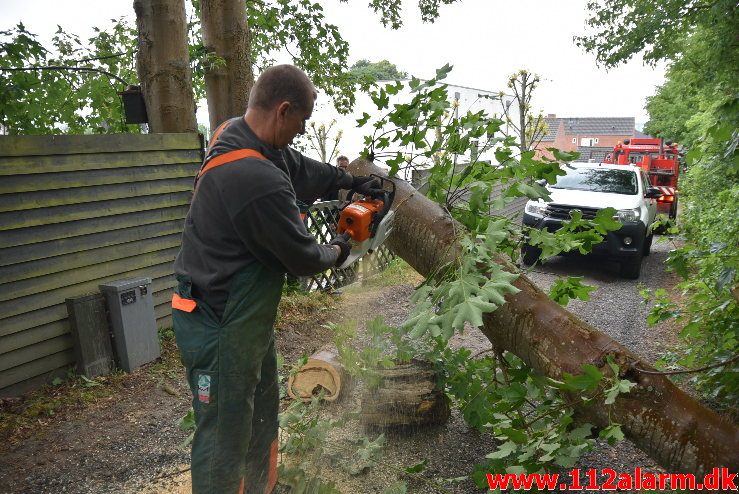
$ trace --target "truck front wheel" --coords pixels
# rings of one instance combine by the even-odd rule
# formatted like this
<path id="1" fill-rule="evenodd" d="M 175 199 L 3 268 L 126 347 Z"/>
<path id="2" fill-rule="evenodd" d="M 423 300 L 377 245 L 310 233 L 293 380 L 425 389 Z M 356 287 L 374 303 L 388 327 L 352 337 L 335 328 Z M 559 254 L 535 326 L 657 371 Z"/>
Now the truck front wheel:
<path id="1" fill-rule="evenodd" d="M 653 234 L 650 234 L 645 240 L 643 250 L 643 255 L 648 257 L 650 253 L 653 240 Z"/>
<path id="2" fill-rule="evenodd" d="M 542 252 L 541 248 L 535 247 L 524 243 L 521 253 L 521 257 L 523 264 L 529 266 L 534 264 L 539 258 Z"/>
<path id="3" fill-rule="evenodd" d="M 622 277 L 630 279 L 638 279 L 640 275 L 642 260 L 643 256 L 643 252 L 639 252 L 638 254 L 632 257 L 625 258 L 621 260 L 621 268 L 620 272 Z"/>
<path id="4" fill-rule="evenodd" d="M 671 219 L 675 219 L 677 214 L 678 201 L 678 197 L 674 195 L 674 199 L 671 206 L 669 213 L 669 218 Z"/>

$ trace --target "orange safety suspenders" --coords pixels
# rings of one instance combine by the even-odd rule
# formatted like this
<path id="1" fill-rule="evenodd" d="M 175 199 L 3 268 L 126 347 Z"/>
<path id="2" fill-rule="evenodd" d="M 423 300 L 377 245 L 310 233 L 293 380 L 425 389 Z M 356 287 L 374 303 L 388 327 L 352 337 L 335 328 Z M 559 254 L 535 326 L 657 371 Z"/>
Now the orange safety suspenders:
<path id="1" fill-rule="evenodd" d="M 257 151 L 252 149 L 238 149 L 215 157 L 207 161 L 201 168 L 197 175 L 195 182 L 196 188 L 198 179 L 208 171 L 216 167 L 238 160 L 251 157 L 265 160 L 267 159 L 264 155 Z M 197 302 L 192 299 L 186 299 L 174 292 L 172 299 L 171 306 L 175 309 L 190 313 L 194 311 L 197 306 Z M 212 137 L 208 150 L 217 140 L 221 132 L 227 127 L 230 122 L 226 121 L 217 128 Z"/>
<path id="2" fill-rule="evenodd" d="M 265 160 L 267 159 L 264 155 L 257 151 L 252 149 L 239 149 L 217 156 L 205 162 L 197 174 L 195 181 L 195 186 L 202 175 L 213 168 L 244 158 L 256 158 Z M 229 125 L 231 121 L 227 120 L 220 125 L 213 134 L 207 150 L 209 152 L 212 147 L 217 141 L 220 135 Z"/>
<path id="3" fill-rule="evenodd" d="M 197 176 L 198 179 L 206 172 L 216 167 L 238 160 L 245 158 L 256 158 L 265 160 L 267 159 L 264 155 L 257 151 L 252 149 L 240 149 L 219 155 L 208 161 L 200 170 Z"/>

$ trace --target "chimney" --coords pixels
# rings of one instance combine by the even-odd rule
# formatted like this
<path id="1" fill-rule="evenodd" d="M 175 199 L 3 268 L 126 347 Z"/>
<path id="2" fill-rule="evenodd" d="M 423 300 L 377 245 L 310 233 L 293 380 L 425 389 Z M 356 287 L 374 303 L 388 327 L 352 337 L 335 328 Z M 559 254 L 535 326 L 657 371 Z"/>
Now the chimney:
<path id="1" fill-rule="evenodd" d="M 548 113 L 547 118 L 556 118 L 556 114 L 549 114 Z"/>

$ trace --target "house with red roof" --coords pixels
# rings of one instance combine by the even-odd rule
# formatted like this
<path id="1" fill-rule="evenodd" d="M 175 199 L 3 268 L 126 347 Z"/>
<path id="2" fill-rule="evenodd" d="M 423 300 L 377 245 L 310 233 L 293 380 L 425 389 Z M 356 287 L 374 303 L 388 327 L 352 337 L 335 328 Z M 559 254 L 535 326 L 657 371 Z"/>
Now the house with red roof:
<path id="1" fill-rule="evenodd" d="M 536 147 L 542 154 L 551 157 L 551 153 L 545 149 L 552 147 L 567 151 L 580 151 L 580 161 L 590 161 L 601 162 L 617 143 L 635 136 L 635 117 L 577 117 L 559 118 L 553 114 L 545 116 L 546 132 Z"/>

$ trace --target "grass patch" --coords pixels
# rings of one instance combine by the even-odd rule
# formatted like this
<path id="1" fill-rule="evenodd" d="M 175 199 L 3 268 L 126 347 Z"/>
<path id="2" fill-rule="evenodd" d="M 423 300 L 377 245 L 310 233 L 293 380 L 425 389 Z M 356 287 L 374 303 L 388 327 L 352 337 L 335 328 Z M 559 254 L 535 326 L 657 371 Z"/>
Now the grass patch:
<path id="1" fill-rule="evenodd" d="M 364 281 L 364 286 L 375 287 L 386 287 L 407 284 L 417 285 L 425 279 L 418 273 L 406 262 L 402 259 L 397 257 L 389 263 L 385 270 L 373 273 Z"/>
<path id="2" fill-rule="evenodd" d="M 327 313 L 337 307 L 337 301 L 335 297 L 325 292 L 317 291 L 311 292 L 293 291 L 283 295 L 278 308 L 277 318 L 275 325 L 275 330 L 283 330 L 292 327 L 306 326 L 311 324 L 311 322 L 323 319 Z"/>
<path id="3" fill-rule="evenodd" d="M 53 382 L 29 393 L 21 399 L 15 400 L 11 399 L 0 401 L 0 440 L 5 442 L 12 443 L 28 435 L 57 417 L 81 410 L 98 401 L 107 398 L 112 395 L 126 377 L 124 371 L 117 371 L 111 374 L 93 379 L 89 379 L 84 376 L 76 374 L 73 369 L 69 369 L 66 379 L 57 378 Z"/>

